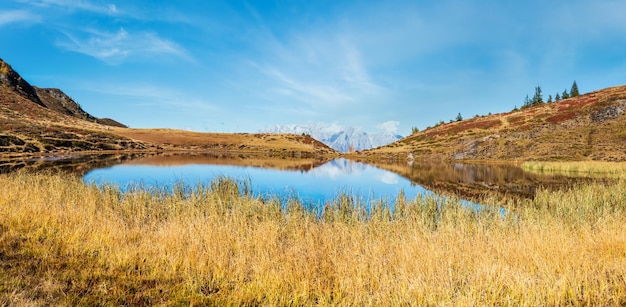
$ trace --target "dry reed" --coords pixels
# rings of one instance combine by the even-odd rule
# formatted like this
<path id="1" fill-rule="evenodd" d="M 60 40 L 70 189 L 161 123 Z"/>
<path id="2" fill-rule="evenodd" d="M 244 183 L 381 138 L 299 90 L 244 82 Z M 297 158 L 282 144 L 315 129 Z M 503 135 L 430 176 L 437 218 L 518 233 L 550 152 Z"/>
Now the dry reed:
<path id="1" fill-rule="evenodd" d="M 399 200 L 393 210 L 383 202 L 370 211 L 344 196 L 327 205 L 322 213 L 312 212 L 297 202 L 255 198 L 236 182 L 223 178 L 207 186 L 187 187 L 180 185 L 172 191 L 140 189 L 124 192 L 113 186 L 98 187 L 85 184 L 78 178 L 54 175 L 16 173 L 0 177 L 0 305 L 181 305 L 504 305 L 527 306 L 556 305 L 626 305 L 626 180 L 610 185 L 579 186 L 558 192 L 538 191 L 536 198 L 510 209 L 504 217 L 496 210 L 469 210 L 460 205 L 459 200 L 422 197 L 406 202 Z M 486 205 L 499 205 L 495 199 L 484 199 Z"/>

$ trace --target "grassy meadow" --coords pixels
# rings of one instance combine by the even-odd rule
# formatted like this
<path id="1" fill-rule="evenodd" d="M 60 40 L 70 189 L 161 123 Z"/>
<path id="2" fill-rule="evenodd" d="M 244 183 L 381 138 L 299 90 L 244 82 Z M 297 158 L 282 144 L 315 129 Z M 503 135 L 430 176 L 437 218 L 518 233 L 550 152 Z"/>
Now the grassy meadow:
<path id="1" fill-rule="evenodd" d="M 497 210 L 468 211 L 454 199 L 440 200 L 426 197 L 398 203 L 393 211 L 384 204 L 376 205 L 369 216 L 360 205 L 341 195 L 320 214 L 312 213 L 296 202 L 286 204 L 270 199 L 255 198 L 230 179 L 219 179 L 209 185 L 190 188 L 179 187 L 172 192 L 141 189 L 123 192 L 115 186 L 98 187 L 84 184 L 80 178 L 55 174 L 14 173 L 0 176 L 0 305 L 373 305 L 499 305 L 529 306 L 562 305 L 626 305 L 626 179 L 609 185 L 595 184 L 559 191 L 538 191 L 535 200 L 524 200 L 514 206 L 486 198 L 483 204 L 503 206 L 510 210 L 504 218 Z"/>
<path id="2" fill-rule="evenodd" d="M 557 173 L 587 175 L 597 174 L 601 176 L 612 175 L 622 176 L 626 174 L 626 162 L 587 161 L 575 161 L 565 162 L 561 161 L 557 162 L 531 161 L 523 162 L 521 166 L 524 170 L 542 173 Z"/>

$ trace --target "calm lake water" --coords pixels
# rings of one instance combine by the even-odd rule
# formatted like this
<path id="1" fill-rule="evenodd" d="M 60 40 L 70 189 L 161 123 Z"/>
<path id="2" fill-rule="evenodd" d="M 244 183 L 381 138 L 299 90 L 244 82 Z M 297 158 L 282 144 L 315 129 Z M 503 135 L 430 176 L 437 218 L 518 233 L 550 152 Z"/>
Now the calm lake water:
<path id="1" fill-rule="evenodd" d="M 362 163 L 354 162 L 344 159 L 337 159 L 308 170 L 285 170 L 248 166 L 205 164 L 196 164 L 168 165 L 164 163 L 160 165 L 132 164 L 121 164 L 89 171 L 84 177 L 84 182 L 97 184 L 110 183 L 119 185 L 122 189 L 139 185 L 149 187 L 170 188 L 175 184 L 182 182 L 187 186 L 193 187 L 200 183 L 208 185 L 212 180 L 221 177 L 227 177 L 241 183 L 248 182 L 254 194 L 264 196 L 277 196 L 284 199 L 291 198 L 296 198 L 305 203 L 321 204 L 334 199 L 342 193 L 351 195 L 366 202 L 373 199 L 380 199 L 394 201 L 402 190 L 407 199 L 415 198 L 419 194 L 433 194 L 426 189 L 395 173 Z"/>
<path id="2" fill-rule="evenodd" d="M 69 155 L 65 156 L 0 160 L 0 173 L 7 173 L 22 169 L 33 171 L 49 170 L 75 174 L 82 177 L 85 182 L 96 184 L 115 184 L 124 189 L 137 186 L 171 189 L 174 184 L 183 183 L 191 189 L 200 184 L 207 184 L 219 177 L 227 177 L 249 185 L 255 195 L 298 199 L 307 204 L 322 204 L 346 193 L 365 202 L 375 199 L 394 202 L 401 190 L 408 201 L 419 195 L 456 195 L 464 199 L 480 202 L 481 197 L 486 195 L 516 201 L 534 197 L 536 191 L 541 188 L 558 189 L 577 183 L 611 179 L 586 178 L 566 175 L 529 173 L 514 165 L 478 165 L 454 163 L 435 163 L 425 164 L 404 162 L 367 164 L 343 159 L 328 161 L 282 157 L 270 157 L 240 154 L 206 153 L 138 153 L 134 154 Z"/>

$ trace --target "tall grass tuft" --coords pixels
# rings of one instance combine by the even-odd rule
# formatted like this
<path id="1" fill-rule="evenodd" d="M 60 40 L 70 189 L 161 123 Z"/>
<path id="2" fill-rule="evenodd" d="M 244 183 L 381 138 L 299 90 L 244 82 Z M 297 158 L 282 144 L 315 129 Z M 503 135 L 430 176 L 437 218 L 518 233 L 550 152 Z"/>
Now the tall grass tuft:
<path id="1" fill-rule="evenodd" d="M 457 199 L 422 196 L 405 202 L 397 201 L 393 209 L 385 200 L 368 207 L 362 201 L 343 194 L 317 212 L 292 199 L 286 203 L 275 197 L 260 198 L 253 195 L 244 184 L 223 177 L 206 186 L 180 187 L 170 190 L 133 189 L 123 192 L 117 187 L 87 185 L 78 178 L 56 175 L 15 173 L 0 176 L 0 305 L 316 305 L 506 305 L 525 306 L 548 305 L 601 305 L 618 306 L 626 304 L 626 180 L 607 185 L 597 184 L 553 192 L 541 189 L 534 200 L 523 200 L 503 216 L 498 210 L 470 210 Z M 483 203 L 488 206 L 508 206 L 486 198 Z"/>

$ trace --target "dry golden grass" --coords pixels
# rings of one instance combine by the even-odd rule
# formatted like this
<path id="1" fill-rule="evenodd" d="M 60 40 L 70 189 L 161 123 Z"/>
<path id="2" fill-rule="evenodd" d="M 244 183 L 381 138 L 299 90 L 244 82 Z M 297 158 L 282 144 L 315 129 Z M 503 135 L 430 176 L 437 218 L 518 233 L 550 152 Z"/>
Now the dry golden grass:
<path id="1" fill-rule="evenodd" d="M 526 170 L 544 173 L 551 173 L 582 174 L 596 174 L 607 175 L 605 174 L 621 175 L 626 174 L 626 163 L 595 161 L 564 162 L 551 162 L 530 161 L 522 163 L 522 168 Z"/>
<path id="2" fill-rule="evenodd" d="M 180 187 L 171 192 L 138 190 L 123 192 L 112 186 L 101 188 L 84 184 L 79 178 L 18 173 L 0 176 L 0 305 L 119 305 L 123 304 L 288 305 L 503 305 L 526 306 L 549 305 L 626 305 L 626 184 L 579 186 L 567 191 L 552 192 L 540 191 L 534 201 L 527 201 L 502 218 L 497 210 L 483 210 L 477 213 L 459 206 L 459 200 L 424 198 L 399 203 L 393 212 L 383 204 L 374 208 L 371 215 L 342 195 L 318 216 L 297 203 L 281 204 L 276 201 L 253 198 L 234 182 L 224 178 L 196 190 Z M 497 204 L 496 200 L 486 199 L 484 204 Z"/>
<path id="3" fill-rule="evenodd" d="M 171 129 L 137 129 L 115 128 L 111 131 L 118 135 L 132 139 L 153 144 L 157 144 L 166 148 L 185 148 L 218 149 L 231 151 L 250 152 L 262 152 L 273 151 L 277 152 L 290 151 L 298 151 L 308 153 L 317 153 L 336 154 L 337 152 L 331 149 L 326 145 L 309 137 L 286 134 L 259 134 L 237 133 L 205 133 Z"/>

